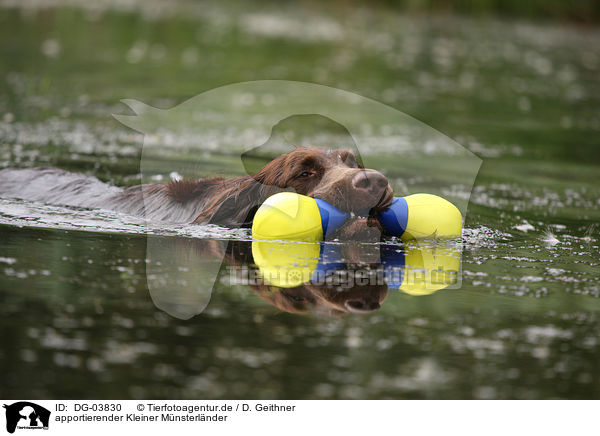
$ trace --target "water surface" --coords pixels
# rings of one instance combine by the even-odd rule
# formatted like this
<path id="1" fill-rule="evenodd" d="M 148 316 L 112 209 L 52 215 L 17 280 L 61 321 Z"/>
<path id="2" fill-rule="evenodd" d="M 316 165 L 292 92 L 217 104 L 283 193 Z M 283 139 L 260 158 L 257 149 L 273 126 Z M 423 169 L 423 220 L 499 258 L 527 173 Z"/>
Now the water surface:
<path id="1" fill-rule="evenodd" d="M 249 232 L 214 227 L 147 225 L 141 220 L 112 212 L 69 208 L 11 199 L 0 199 L 0 322 L 2 331 L 0 396 L 10 398 L 600 398 L 600 276 L 599 272 L 600 166 L 600 31 L 595 27 L 445 16 L 429 18 L 391 14 L 385 11 L 321 10 L 290 6 L 229 4 L 216 8 L 188 1 L 160 7 L 151 2 L 125 8 L 93 7 L 75 1 L 37 9 L 32 2 L 0 8 L 0 166 L 7 167 L 53 166 L 90 175 L 120 187 L 139 183 L 142 135 L 116 122 L 110 113 L 131 114 L 118 100 L 134 97 L 158 107 L 169 108 L 205 90 L 229 83 L 267 78 L 315 82 L 351 91 L 384 102 L 436 128 L 484 159 L 471 196 L 462 243 L 461 287 L 418 296 L 389 288 L 379 308 L 368 312 L 284 310 L 243 283 L 229 281 L 230 271 L 224 264 L 208 305 L 200 314 L 184 320 L 170 314 L 147 289 L 147 238 L 168 246 L 191 247 L 204 262 L 229 240 L 239 246 L 238 265 L 248 263 Z M 428 190 L 432 181 L 389 164 L 385 154 L 365 148 L 371 166 L 385 173 L 399 193 L 407 186 Z M 228 175 L 240 155 L 220 146 L 205 152 L 195 172 Z M 169 162 L 184 162 L 192 157 L 175 143 L 164 155 Z M 469 186 L 448 185 L 441 194 L 458 198 L 470 192 Z M 171 174 L 156 169 L 155 180 L 168 180 Z M 441 152 L 433 143 L 432 160 Z"/>

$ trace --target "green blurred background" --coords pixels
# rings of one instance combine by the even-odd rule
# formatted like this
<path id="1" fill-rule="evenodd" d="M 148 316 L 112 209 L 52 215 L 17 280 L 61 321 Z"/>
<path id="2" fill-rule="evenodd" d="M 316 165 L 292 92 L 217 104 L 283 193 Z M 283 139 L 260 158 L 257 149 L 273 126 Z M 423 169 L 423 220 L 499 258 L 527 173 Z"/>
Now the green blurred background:
<path id="1" fill-rule="evenodd" d="M 600 398 L 600 296 L 598 224 L 600 217 L 600 36 L 598 3 L 549 1 L 335 2 L 65 1 L 0 0 L 0 166 L 7 167 L 53 166 L 85 173 L 121 187 L 138 183 L 142 136 L 113 120 L 111 113 L 131 114 L 119 99 L 134 98 L 167 109 L 201 92 L 223 85 L 247 80 L 280 79 L 314 82 L 351 91 L 387 104 L 418 119 L 458 141 L 484 160 L 471 197 L 464 238 L 462 287 L 420 298 L 392 291 L 378 312 L 330 317 L 284 313 L 258 298 L 246 286 L 219 284 L 205 313 L 186 322 L 170 317 L 153 305 L 145 283 L 145 237 L 131 225 L 123 233 L 116 217 L 0 199 L 0 328 L 2 333 L 0 397 L 72 398 Z M 225 173 L 236 157 L 222 150 L 202 156 L 207 167 Z M 399 188 L 409 180 L 382 156 L 374 155 L 371 161 Z"/>

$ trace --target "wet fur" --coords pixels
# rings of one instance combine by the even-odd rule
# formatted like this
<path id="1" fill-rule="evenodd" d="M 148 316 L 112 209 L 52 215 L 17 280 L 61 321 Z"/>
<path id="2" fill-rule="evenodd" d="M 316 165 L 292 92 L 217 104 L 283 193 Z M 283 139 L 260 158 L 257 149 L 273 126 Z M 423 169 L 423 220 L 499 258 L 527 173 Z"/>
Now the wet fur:
<path id="1" fill-rule="evenodd" d="M 390 186 L 377 199 L 354 193 L 350 180 L 357 172 L 364 171 L 353 153 L 347 150 L 331 150 L 308 147 L 298 147 L 292 151 L 277 157 L 265 165 L 257 174 L 232 178 L 218 177 L 140 185 L 124 189 L 108 185 L 95 178 L 54 168 L 8 169 L 0 170 L 0 196 L 11 197 L 62 205 L 113 210 L 154 220 L 176 223 L 209 223 L 230 226 L 249 226 L 258 207 L 270 196 L 278 192 L 291 191 L 322 199 L 345 211 L 355 211 L 373 208 L 382 210 L 391 203 L 393 193 Z"/>

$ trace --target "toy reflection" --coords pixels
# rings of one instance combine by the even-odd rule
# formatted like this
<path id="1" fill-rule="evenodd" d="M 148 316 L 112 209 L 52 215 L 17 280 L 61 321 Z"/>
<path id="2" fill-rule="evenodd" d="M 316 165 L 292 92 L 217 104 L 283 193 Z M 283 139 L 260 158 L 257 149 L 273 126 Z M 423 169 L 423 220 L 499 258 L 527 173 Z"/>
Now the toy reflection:
<path id="1" fill-rule="evenodd" d="M 458 244 L 449 242 L 411 241 L 400 243 L 355 244 L 347 243 L 302 243 L 298 242 L 197 240 L 180 238 L 149 237 L 147 280 L 151 298 L 158 308 L 177 318 L 188 319 L 203 312 L 211 300 L 215 278 L 224 285 L 246 285 L 261 299 L 283 311 L 296 314 L 309 313 L 332 315 L 347 313 L 369 313 L 379 309 L 391 292 L 400 292 L 416 296 L 431 294 L 439 290 L 459 286 L 461 249 Z"/>
<path id="2" fill-rule="evenodd" d="M 388 294 L 388 288 L 374 267 L 375 263 L 367 263 L 358 259 L 352 261 L 342 262 L 342 245 L 325 245 L 321 244 L 265 242 L 253 241 L 252 249 L 257 276 L 252 284 L 252 277 L 248 277 L 248 284 L 259 297 L 282 310 L 291 313 L 323 313 L 331 315 L 347 312 L 364 313 L 378 310 Z"/>
<path id="3" fill-rule="evenodd" d="M 273 242 L 253 241 L 252 253 L 258 276 L 251 274 L 251 270 L 245 270 L 250 276 L 242 278 L 262 299 L 287 312 L 298 313 L 315 312 L 333 315 L 346 312 L 357 313 L 366 313 L 378 310 L 386 299 L 389 291 L 400 291 L 412 295 L 426 295 L 458 284 L 460 261 L 460 250 L 456 245 L 417 241 L 409 241 L 401 245 L 391 244 L 365 244 L 359 245 L 326 243 L 314 244 L 291 242 Z"/>

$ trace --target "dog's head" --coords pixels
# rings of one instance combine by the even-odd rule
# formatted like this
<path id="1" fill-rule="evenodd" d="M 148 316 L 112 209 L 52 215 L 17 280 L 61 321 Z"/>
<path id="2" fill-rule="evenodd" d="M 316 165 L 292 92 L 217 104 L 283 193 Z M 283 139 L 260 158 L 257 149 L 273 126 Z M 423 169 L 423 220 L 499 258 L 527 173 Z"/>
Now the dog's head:
<path id="1" fill-rule="evenodd" d="M 371 218 L 364 218 L 372 212 L 380 211 L 389 207 L 393 199 L 393 191 L 386 177 L 376 170 L 365 169 L 353 151 L 342 149 L 325 149 L 313 147 L 301 146 L 270 160 L 252 175 L 218 181 L 215 195 L 208 200 L 202 212 L 196 219 L 196 223 L 209 223 L 223 225 L 250 225 L 258 208 L 269 196 L 282 191 L 291 191 L 308 196 L 321 199 L 343 211 L 363 216 L 355 219 L 362 230 L 377 227 L 377 221 Z M 358 237 L 357 231 L 352 230 L 352 234 Z"/>
<path id="2" fill-rule="evenodd" d="M 352 151 L 348 150 L 325 149 L 302 146 L 276 158 L 264 166 L 254 177 L 261 184 L 292 190 L 298 193 L 323 200 L 343 211 L 354 213 L 367 212 L 372 209 L 378 211 L 386 209 L 391 203 L 393 199 L 393 191 L 386 177 L 378 171 L 371 169 L 365 169 Z"/>

